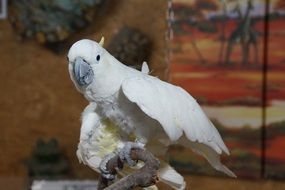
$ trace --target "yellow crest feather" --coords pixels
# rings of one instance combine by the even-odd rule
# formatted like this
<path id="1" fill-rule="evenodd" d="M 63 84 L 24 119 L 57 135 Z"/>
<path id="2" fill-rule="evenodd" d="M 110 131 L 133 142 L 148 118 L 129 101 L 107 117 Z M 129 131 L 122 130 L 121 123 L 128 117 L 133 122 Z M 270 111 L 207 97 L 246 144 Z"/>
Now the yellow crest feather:
<path id="1" fill-rule="evenodd" d="M 102 48 L 104 44 L 104 36 L 102 36 L 100 41 L 99 44 Z"/>

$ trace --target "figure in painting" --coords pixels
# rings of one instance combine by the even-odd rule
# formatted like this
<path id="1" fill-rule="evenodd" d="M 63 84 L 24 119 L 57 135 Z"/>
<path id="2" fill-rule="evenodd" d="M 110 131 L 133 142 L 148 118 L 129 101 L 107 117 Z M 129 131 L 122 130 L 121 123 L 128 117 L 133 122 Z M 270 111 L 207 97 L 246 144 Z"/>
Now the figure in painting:
<path id="1" fill-rule="evenodd" d="M 252 1 L 253 0 L 249 0 L 245 14 L 243 16 L 240 6 L 240 4 L 237 4 L 236 8 L 234 10 L 238 15 L 241 20 L 241 21 L 229 36 L 227 46 L 226 52 L 225 63 L 228 65 L 232 64 L 231 59 L 232 52 L 234 47 L 236 43 L 240 43 L 241 48 L 242 52 L 242 65 L 244 66 L 248 65 L 249 61 L 250 51 L 251 44 L 254 50 L 254 64 L 257 65 L 258 63 L 258 33 L 254 28 L 253 26 L 255 22 L 253 20 L 250 14 L 251 12 L 254 8 Z"/>

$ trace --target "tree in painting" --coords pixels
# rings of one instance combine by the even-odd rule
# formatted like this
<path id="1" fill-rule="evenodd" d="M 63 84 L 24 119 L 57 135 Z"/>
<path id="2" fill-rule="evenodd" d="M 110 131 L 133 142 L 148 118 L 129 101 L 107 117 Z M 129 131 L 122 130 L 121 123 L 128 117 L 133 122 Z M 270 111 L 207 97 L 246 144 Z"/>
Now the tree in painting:
<path id="1" fill-rule="evenodd" d="M 186 26 L 188 26 L 192 27 L 202 32 L 207 33 L 212 33 L 217 31 L 216 27 L 210 22 L 206 19 L 205 18 L 203 13 L 206 11 L 212 11 L 217 10 L 218 6 L 215 1 L 209 0 L 201 0 L 199 1 L 194 1 L 196 2 L 192 5 L 186 6 L 187 7 L 183 6 L 176 5 L 173 7 L 175 14 L 175 18 L 172 24 L 173 29 L 176 35 L 186 34 L 188 35 L 192 35 L 193 33 L 192 29 Z M 192 47 L 195 52 L 198 59 L 201 64 L 205 64 L 206 63 L 206 59 L 204 58 L 203 54 L 198 47 L 195 39 L 193 35 L 190 41 L 190 43 Z"/>
<path id="2" fill-rule="evenodd" d="M 245 13 L 243 16 L 240 6 L 239 2 L 237 2 L 237 4 L 234 10 L 232 11 L 237 12 L 238 16 L 238 17 L 241 21 L 237 24 L 236 28 L 232 31 L 228 39 L 226 52 L 225 63 L 227 64 L 231 64 L 231 56 L 233 48 L 236 43 L 239 43 L 241 47 L 242 51 L 242 63 L 245 67 L 249 62 L 250 50 L 250 46 L 252 45 L 254 49 L 254 62 L 257 66 L 258 62 L 258 32 L 254 29 L 253 25 L 255 23 L 250 14 L 251 12 L 254 8 L 252 1 L 253 0 L 248 0 L 247 4 L 247 8 Z"/>

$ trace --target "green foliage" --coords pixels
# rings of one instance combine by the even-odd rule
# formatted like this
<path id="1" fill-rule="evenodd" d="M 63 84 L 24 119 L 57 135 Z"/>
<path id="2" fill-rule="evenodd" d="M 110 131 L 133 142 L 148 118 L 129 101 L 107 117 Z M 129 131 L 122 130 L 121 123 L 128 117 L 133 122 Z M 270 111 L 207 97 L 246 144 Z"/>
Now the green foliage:
<path id="1" fill-rule="evenodd" d="M 260 145 L 261 139 L 261 133 L 260 128 L 253 128 L 247 125 L 246 125 L 241 128 L 234 129 L 229 126 L 227 127 L 222 124 L 217 120 L 215 119 L 211 119 L 214 125 L 218 130 L 221 135 L 222 136 L 223 136 L 225 141 L 237 142 L 241 144 L 242 145 L 248 146 L 249 145 L 252 147 L 259 147 Z M 256 143 L 251 143 L 254 142 Z"/>
<path id="2" fill-rule="evenodd" d="M 175 11 L 175 16 L 177 19 L 178 20 L 185 20 L 189 19 L 189 18 L 194 16 L 197 15 L 197 11 L 194 7 L 185 5 L 184 4 L 180 4 L 178 5 L 173 7 L 174 13 Z"/>
<path id="3" fill-rule="evenodd" d="M 185 30 L 185 28 L 190 27 L 196 28 L 200 31 L 206 33 L 216 33 L 217 31 L 217 27 L 214 22 L 213 24 L 205 18 L 203 13 L 201 12 L 204 10 L 210 10 L 215 9 L 216 5 L 215 3 L 207 0 L 203 0 L 203 2 L 199 2 L 194 5 L 179 4 L 173 7 L 173 8 L 175 15 L 175 20 L 172 24 L 173 29 L 176 35 L 191 35 L 190 31 L 189 30 Z M 186 26 L 187 27 L 182 27 L 182 26 Z"/>
<path id="4" fill-rule="evenodd" d="M 27 160 L 27 164 L 29 176 L 34 178 L 41 179 L 58 179 L 63 178 L 69 176 L 69 166 L 67 161 L 60 149 L 58 143 L 55 139 L 51 139 L 50 141 L 46 142 L 45 143 L 42 139 L 38 139 L 35 147 L 30 158 Z"/>
<path id="5" fill-rule="evenodd" d="M 241 106 L 239 105 L 252 106 L 261 106 L 262 104 L 261 98 L 252 97 L 248 96 L 249 97 L 235 98 L 226 100 L 219 102 L 218 101 L 218 105 L 237 105 Z"/>
<path id="6" fill-rule="evenodd" d="M 213 24 L 209 22 L 199 22 L 198 24 L 197 22 L 197 27 L 201 32 L 208 33 L 216 33 L 217 31 L 217 27 Z"/>
<path id="7" fill-rule="evenodd" d="M 260 128 L 254 129 L 249 126 L 245 126 L 241 128 L 234 129 L 229 127 L 230 126 L 225 126 L 216 119 L 211 119 L 211 120 L 225 141 L 227 143 L 231 144 L 231 143 L 235 144 L 234 148 L 231 148 L 231 156 L 223 158 L 223 163 L 231 169 L 238 175 L 250 177 L 254 177 L 259 176 L 260 172 L 260 157 L 252 151 L 252 149 L 259 150 L 261 141 Z M 203 174 L 215 174 L 221 175 L 220 173 L 216 173 L 205 161 L 200 159 L 196 156 L 193 156 L 190 152 L 186 151 L 179 151 L 172 153 L 170 159 L 173 166 L 180 170 L 189 172 L 193 172 Z M 278 125 L 281 126 L 285 123 Z"/>
<path id="8" fill-rule="evenodd" d="M 285 120 L 282 121 L 273 123 L 268 126 L 266 132 L 267 138 L 274 138 L 276 136 L 285 135 Z"/>
<path id="9" fill-rule="evenodd" d="M 211 10 L 213 11 L 218 9 L 218 5 L 217 5 L 216 1 L 210 0 L 199 0 L 195 2 L 195 6 L 197 9 L 206 10 Z"/>
<path id="10" fill-rule="evenodd" d="M 191 35 L 191 32 L 189 31 L 185 31 L 187 30 L 183 29 L 181 22 L 175 21 L 177 22 L 173 22 L 172 25 L 172 29 L 175 34 L 175 35 L 179 36 L 180 35 Z"/>
<path id="11" fill-rule="evenodd" d="M 233 149 L 231 152 L 231 155 L 235 157 L 235 159 L 237 159 L 241 161 L 244 161 L 258 158 L 257 156 L 245 150 L 236 148 L 237 149 Z"/>
<path id="12" fill-rule="evenodd" d="M 275 163 L 273 164 L 267 164 L 266 167 L 266 175 L 265 173 L 266 178 L 268 178 L 278 180 L 283 180 L 284 182 L 285 176 L 285 167 L 284 163 Z"/>

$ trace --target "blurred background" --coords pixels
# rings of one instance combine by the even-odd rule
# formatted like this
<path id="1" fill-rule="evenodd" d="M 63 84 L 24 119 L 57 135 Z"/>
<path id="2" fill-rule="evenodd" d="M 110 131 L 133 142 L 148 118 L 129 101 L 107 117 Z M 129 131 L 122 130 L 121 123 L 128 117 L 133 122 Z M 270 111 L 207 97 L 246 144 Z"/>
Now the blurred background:
<path id="1" fill-rule="evenodd" d="M 206 162 L 181 147 L 172 147 L 167 155 L 173 166 L 183 173 L 190 189 L 285 189 L 285 123 L 284 93 L 285 85 L 284 48 L 283 44 L 285 20 L 284 14 L 285 8 L 283 1 L 273 0 L 267 2 L 260 0 L 225 1 L 197 0 L 175 0 L 171 1 L 161 0 L 83 0 L 79 1 L 65 0 L 7 0 L 2 0 L 0 6 L 0 78 L 1 95 L 0 104 L 0 147 L 2 151 L 0 158 L 0 185 L 6 189 L 28 189 L 33 179 L 50 179 L 54 180 L 65 179 L 97 179 L 98 175 L 86 166 L 78 163 L 76 152 L 80 128 L 80 114 L 88 102 L 79 94 L 70 80 L 67 68 L 66 54 L 71 44 L 84 37 L 98 41 L 105 36 L 105 47 L 116 57 L 129 66 L 140 69 L 142 61 L 147 60 L 153 75 L 181 86 L 191 93 L 199 102 L 218 128 L 232 153 L 230 157 L 223 158 L 225 163 L 238 175 L 238 179 L 230 179 L 219 174 L 209 167 Z M 270 15 L 267 21 L 265 15 Z M 161 185 L 162 189 L 169 188 Z"/>

